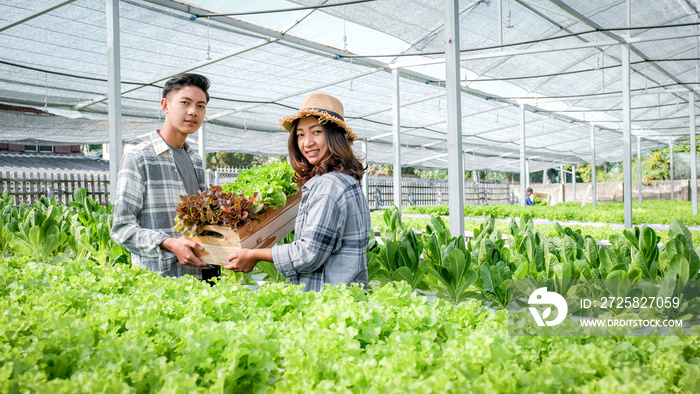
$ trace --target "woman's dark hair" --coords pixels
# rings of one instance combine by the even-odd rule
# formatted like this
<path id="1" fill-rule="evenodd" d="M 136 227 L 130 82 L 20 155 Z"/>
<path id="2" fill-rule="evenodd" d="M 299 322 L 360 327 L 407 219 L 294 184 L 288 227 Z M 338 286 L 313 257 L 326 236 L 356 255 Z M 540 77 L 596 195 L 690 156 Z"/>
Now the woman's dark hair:
<path id="1" fill-rule="evenodd" d="M 360 182 L 367 167 L 363 164 L 353 151 L 351 145 L 345 136 L 345 130 L 334 123 L 328 122 L 322 124 L 328 149 L 328 154 L 320 160 L 318 164 L 312 165 L 301 152 L 298 146 L 296 132 L 298 120 L 293 126 L 289 134 L 288 147 L 291 166 L 295 171 L 295 180 L 299 189 L 313 176 L 335 171 L 347 174 L 353 177 Z"/>
<path id="2" fill-rule="evenodd" d="M 176 92 L 187 86 L 192 86 L 199 87 L 205 94 L 207 103 L 209 102 L 210 98 L 208 91 L 210 86 L 210 82 L 208 78 L 202 75 L 193 73 L 185 73 L 176 75 L 167 81 L 163 89 L 163 98 L 167 98 L 167 95 L 171 92 Z"/>

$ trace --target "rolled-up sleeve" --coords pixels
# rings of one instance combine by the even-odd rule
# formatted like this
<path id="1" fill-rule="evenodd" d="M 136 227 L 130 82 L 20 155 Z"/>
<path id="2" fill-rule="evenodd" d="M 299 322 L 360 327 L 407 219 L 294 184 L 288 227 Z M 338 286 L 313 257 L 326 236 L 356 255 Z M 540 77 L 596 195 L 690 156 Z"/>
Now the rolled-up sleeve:
<path id="1" fill-rule="evenodd" d="M 117 184 L 117 201 L 115 201 L 112 231 L 112 238 L 130 252 L 138 255 L 156 258 L 166 252 L 170 254 L 171 252 L 161 250 L 160 245 L 168 236 L 165 232 L 143 228 L 138 222 L 137 218 L 144 204 L 145 183 L 137 162 L 133 155 L 128 154 L 123 158 Z"/>
<path id="2" fill-rule="evenodd" d="M 311 197 L 308 206 L 308 213 L 303 226 L 295 237 L 295 241 L 290 244 L 273 246 L 272 255 L 275 266 L 283 275 L 288 277 L 298 274 L 314 272 L 320 268 L 329 257 L 342 238 L 342 229 L 344 229 L 346 216 L 332 196 L 324 194 Z"/>

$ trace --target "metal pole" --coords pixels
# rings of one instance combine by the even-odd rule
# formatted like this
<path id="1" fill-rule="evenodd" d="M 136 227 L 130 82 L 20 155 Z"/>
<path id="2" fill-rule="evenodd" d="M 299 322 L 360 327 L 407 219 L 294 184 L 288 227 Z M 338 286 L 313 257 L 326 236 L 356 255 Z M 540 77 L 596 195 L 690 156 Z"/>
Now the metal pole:
<path id="1" fill-rule="evenodd" d="M 625 43 L 621 45 L 622 59 L 623 105 L 623 177 L 624 181 L 623 188 L 624 210 L 624 227 L 631 228 L 633 223 L 632 218 L 632 185 L 631 158 L 631 108 L 630 85 L 630 45 Z"/>
<path id="2" fill-rule="evenodd" d="M 641 146 L 642 138 L 638 136 L 637 139 L 637 144 L 638 178 L 638 204 L 641 206 L 643 202 L 642 193 L 642 167 Z"/>
<path id="3" fill-rule="evenodd" d="M 673 151 L 673 143 L 669 143 L 670 155 L 670 177 L 671 197 L 671 201 L 675 200 L 674 176 L 674 172 Z"/>
<path id="4" fill-rule="evenodd" d="M 690 180 L 691 186 L 692 215 L 698 215 L 697 202 L 697 162 L 696 155 L 697 157 L 696 149 L 695 104 L 695 94 L 691 91 L 689 94 L 689 112 L 690 124 L 689 128 L 690 136 L 690 156 L 691 178 Z"/>
<path id="5" fill-rule="evenodd" d="M 499 41 L 499 45 L 503 45 L 503 19 L 502 4 L 503 0 L 499 0 L 498 5 L 498 21 Z M 503 51 L 503 47 L 499 50 Z"/>
<path id="6" fill-rule="evenodd" d="M 526 187 L 530 187 L 530 160 L 528 159 L 526 159 L 525 164 L 525 175 Z"/>
<path id="7" fill-rule="evenodd" d="M 466 189 L 467 185 L 466 176 L 466 153 L 462 152 L 461 156 L 461 160 L 463 168 L 463 173 L 462 177 L 463 181 L 462 187 L 463 186 L 464 195 L 466 196 Z M 466 203 L 465 201 L 465 205 L 467 205 Z"/>
<path id="8" fill-rule="evenodd" d="M 690 150 L 691 164 L 691 175 L 692 211 L 693 215 L 697 215 L 697 169 L 696 158 L 697 154 L 696 143 L 695 114 L 695 107 L 694 92 L 692 91 L 688 94 L 694 98 L 688 101 L 691 108 L 690 113 L 691 120 L 690 122 L 691 144 Z M 696 57 L 700 56 L 700 38 L 696 37 Z M 696 63 L 696 81 L 700 76 L 700 64 Z M 696 22 L 700 20 L 700 15 L 696 15 Z M 700 25 L 696 26 L 696 30 L 700 30 Z"/>
<path id="9" fill-rule="evenodd" d="M 631 107 L 630 84 L 630 46 L 628 42 L 621 44 L 622 76 L 623 120 L 623 175 L 624 227 L 631 228 L 633 223 L 632 214 L 632 193 L 631 186 L 632 182 L 631 163 Z M 627 27 L 631 26 L 630 0 L 626 0 L 627 20 Z M 631 38 L 631 33 L 628 32 L 626 39 Z"/>
<path id="10" fill-rule="evenodd" d="M 367 172 L 365 171 L 362 178 L 362 187 L 363 193 L 368 202 L 369 200 L 369 188 Z M 361 145 L 361 149 L 363 154 L 364 163 L 367 164 L 368 150 L 368 146 L 366 140 L 362 140 L 361 142 L 360 140 Z"/>
<path id="11" fill-rule="evenodd" d="M 119 168 L 123 150 L 122 143 L 122 136 L 121 89 L 120 60 L 119 4 L 119 0 L 106 0 L 106 7 L 107 56 L 108 68 L 108 112 L 109 134 L 109 156 L 110 178 L 110 202 L 115 203 L 117 196 L 116 190 Z"/>
<path id="12" fill-rule="evenodd" d="M 463 171 L 464 171 L 463 177 L 465 180 L 465 185 L 466 183 L 466 172 L 468 171 L 467 168 L 467 153 L 464 152 L 463 151 L 461 156 L 462 158 Z"/>
<path id="13" fill-rule="evenodd" d="M 453 236 L 464 236 L 464 180 L 462 164 L 460 155 L 463 150 L 462 133 L 461 99 L 459 37 L 459 0 L 445 0 L 445 43 L 447 114 L 447 131 L 448 153 L 449 209 L 450 229 Z"/>
<path id="14" fill-rule="evenodd" d="M 524 207 L 526 206 L 526 183 L 525 179 L 526 173 L 526 164 L 525 133 L 525 108 L 523 103 L 520 106 L 520 161 L 520 205 Z"/>
<path id="15" fill-rule="evenodd" d="M 592 202 L 594 207 L 598 206 L 597 205 L 597 194 L 596 171 L 596 155 L 595 132 L 595 126 L 591 124 L 591 171 L 592 193 Z"/>
<path id="16" fill-rule="evenodd" d="M 400 137 L 400 82 L 399 69 L 392 69 L 393 84 L 392 101 L 393 145 L 394 160 L 393 169 L 393 191 L 394 203 L 400 211 L 402 204 L 401 175 L 401 160 Z"/>
<path id="17" fill-rule="evenodd" d="M 572 165 L 572 200 L 575 204 L 576 202 L 576 174 L 575 165 Z"/>

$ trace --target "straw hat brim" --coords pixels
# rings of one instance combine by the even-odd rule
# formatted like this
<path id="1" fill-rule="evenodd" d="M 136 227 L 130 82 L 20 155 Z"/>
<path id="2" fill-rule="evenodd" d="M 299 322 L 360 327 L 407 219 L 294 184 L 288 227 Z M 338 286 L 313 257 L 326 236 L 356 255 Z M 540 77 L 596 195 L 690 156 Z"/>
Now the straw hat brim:
<path id="1" fill-rule="evenodd" d="M 318 118 L 321 124 L 328 122 L 333 122 L 344 130 L 346 139 L 352 144 L 356 139 L 356 135 L 348 125 L 342 120 L 321 110 L 308 108 L 300 110 L 298 113 L 280 119 L 280 124 L 290 133 L 295 121 L 304 117 L 313 116 Z"/>

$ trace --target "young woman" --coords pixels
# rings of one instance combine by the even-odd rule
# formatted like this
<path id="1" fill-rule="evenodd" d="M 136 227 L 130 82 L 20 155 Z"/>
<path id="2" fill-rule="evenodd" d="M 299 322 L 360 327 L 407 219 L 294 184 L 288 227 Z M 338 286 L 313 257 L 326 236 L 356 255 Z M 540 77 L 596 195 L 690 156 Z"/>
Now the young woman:
<path id="1" fill-rule="evenodd" d="M 229 257 L 226 269 L 243 272 L 251 272 L 258 261 L 270 261 L 294 284 L 305 284 L 304 291 L 322 291 L 325 284 L 336 285 L 340 283 L 367 285 L 368 279 L 366 251 L 371 229 L 369 207 L 360 185 L 365 168 L 350 148 L 357 137 L 345 123 L 343 106 L 338 99 L 325 94 L 311 93 L 305 99 L 299 112 L 280 120 L 285 129 L 290 132 L 288 143 L 290 162 L 296 173 L 295 178 L 302 195 L 299 211 L 295 225 L 295 239 L 293 243 L 265 249 L 240 249 Z"/>

